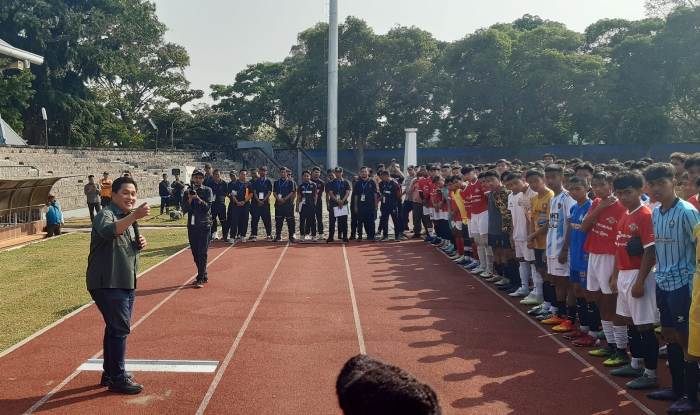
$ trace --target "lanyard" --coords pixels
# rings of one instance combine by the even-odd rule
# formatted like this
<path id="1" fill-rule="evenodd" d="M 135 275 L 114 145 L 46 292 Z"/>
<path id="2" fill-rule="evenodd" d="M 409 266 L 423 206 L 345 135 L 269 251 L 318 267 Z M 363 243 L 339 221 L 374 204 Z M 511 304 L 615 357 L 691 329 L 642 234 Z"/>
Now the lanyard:
<path id="1" fill-rule="evenodd" d="M 364 194 L 366 189 L 369 184 L 369 181 L 363 180 L 361 182 L 361 193 Z"/>
<path id="2" fill-rule="evenodd" d="M 283 190 L 285 190 L 287 186 L 290 182 L 289 180 L 285 180 L 279 179 L 278 182 L 279 193 L 283 193 Z"/>
<path id="3" fill-rule="evenodd" d="M 342 180 L 336 180 L 336 184 L 335 187 L 337 191 L 336 194 L 338 196 L 340 196 L 340 193 L 344 186 L 342 185 L 344 184 Z"/>

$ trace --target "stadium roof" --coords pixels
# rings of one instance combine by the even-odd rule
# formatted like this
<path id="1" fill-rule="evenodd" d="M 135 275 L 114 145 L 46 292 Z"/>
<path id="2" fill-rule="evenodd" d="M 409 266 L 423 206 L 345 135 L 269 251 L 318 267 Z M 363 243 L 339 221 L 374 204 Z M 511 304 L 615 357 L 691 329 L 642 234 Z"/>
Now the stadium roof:
<path id="1" fill-rule="evenodd" d="M 0 39 L 0 56 L 6 56 L 11 57 L 23 61 L 27 61 L 33 64 L 39 65 L 43 64 L 44 60 L 42 56 L 17 48 L 11 45 L 4 40 Z"/>
<path id="2" fill-rule="evenodd" d="M 48 196 L 54 184 L 63 177 L 45 177 L 43 178 L 5 179 L 0 179 L 0 212 L 9 211 L 43 205 L 45 204 Z"/>
<path id="3" fill-rule="evenodd" d="M 27 142 L 21 138 L 21 136 L 16 132 L 4 121 L 0 114 L 0 145 L 13 145 L 26 146 Z"/>

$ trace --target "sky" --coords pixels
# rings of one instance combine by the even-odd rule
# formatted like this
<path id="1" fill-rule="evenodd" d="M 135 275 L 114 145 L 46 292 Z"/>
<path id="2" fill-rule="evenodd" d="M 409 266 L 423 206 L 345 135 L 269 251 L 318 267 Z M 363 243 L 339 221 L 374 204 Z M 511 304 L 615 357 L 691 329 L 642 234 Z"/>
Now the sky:
<path id="1" fill-rule="evenodd" d="M 266 61 L 280 61 L 286 57 L 298 33 L 328 18 L 328 0 L 197 0 L 155 0 L 158 18 L 169 27 L 165 40 L 183 45 L 190 54 L 191 66 L 185 71 L 194 88 L 209 92 L 209 84 L 232 84 L 236 74 L 250 64 Z M 510 22 L 527 13 L 564 23 L 571 29 L 581 32 L 590 24 L 603 18 L 639 19 L 644 17 L 644 0 L 365 0 L 339 0 L 339 19 L 341 23 L 349 14 L 363 19 L 378 33 L 385 33 L 396 25 L 415 26 L 430 32 L 441 41 L 455 41 L 478 29 L 500 22 Z"/>

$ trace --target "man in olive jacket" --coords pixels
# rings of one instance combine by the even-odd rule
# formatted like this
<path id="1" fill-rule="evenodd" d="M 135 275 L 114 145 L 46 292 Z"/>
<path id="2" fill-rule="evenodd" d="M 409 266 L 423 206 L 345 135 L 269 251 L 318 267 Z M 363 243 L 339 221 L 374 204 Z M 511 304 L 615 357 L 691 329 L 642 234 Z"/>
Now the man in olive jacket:
<path id="1" fill-rule="evenodd" d="M 103 341 L 104 360 L 101 386 L 107 386 L 109 391 L 126 394 L 139 394 L 144 387 L 136 382 L 125 370 L 125 361 L 126 341 L 129 333 L 135 293 L 139 250 L 146 248 L 146 239 L 139 235 L 136 221 L 148 215 L 151 208 L 145 202 L 136 208 L 137 186 L 132 177 L 120 177 L 112 183 L 112 196 L 110 204 L 96 215 L 92 227 L 90 250 L 86 275 L 88 291 L 102 315 L 106 325 Z"/>

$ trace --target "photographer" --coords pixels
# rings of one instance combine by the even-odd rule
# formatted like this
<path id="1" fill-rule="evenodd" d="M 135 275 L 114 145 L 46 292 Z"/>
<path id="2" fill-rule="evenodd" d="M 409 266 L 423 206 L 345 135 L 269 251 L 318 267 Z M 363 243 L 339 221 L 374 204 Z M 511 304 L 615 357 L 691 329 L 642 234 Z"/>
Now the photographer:
<path id="1" fill-rule="evenodd" d="M 204 179 L 204 173 L 200 170 L 195 170 L 192 175 L 192 185 L 186 189 L 182 204 L 183 212 L 188 214 L 187 221 L 188 237 L 190 246 L 197 269 L 197 277 L 194 283 L 196 288 L 203 288 L 203 284 L 207 282 L 207 255 L 208 247 L 211 236 L 211 231 L 212 219 L 210 209 L 213 199 L 212 190 L 208 187 L 203 185 Z"/>
<path id="2" fill-rule="evenodd" d="M 103 317 L 106 325 L 103 341 L 104 359 L 103 372 L 100 384 L 112 392 L 126 394 L 138 394 L 143 390 L 143 386 L 134 382 L 133 378 L 125 370 L 125 354 L 127 337 L 130 332 L 130 322 L 134 303 L 139 250 L 146 248 L 146 239 L 138 234 L 136 221 L 148 215 L 151 209 L 145 202 L 136 208 L 137 186 L 134 180 L 128 177 L 120 177 L 113 182 L 111 190 L 112 197 L 109 205 L 95 216 L 92 227 L 90 250 L 86 275 L 87 289 Z"/>

